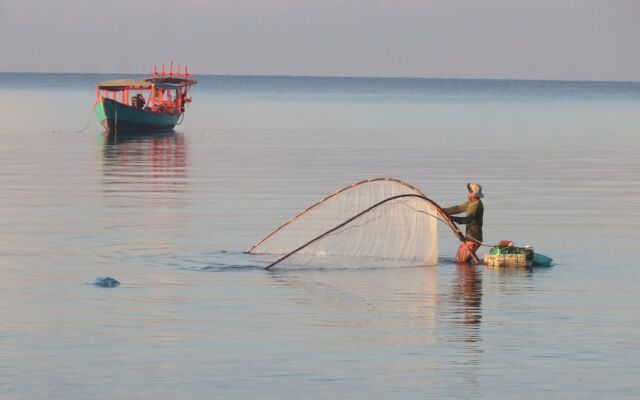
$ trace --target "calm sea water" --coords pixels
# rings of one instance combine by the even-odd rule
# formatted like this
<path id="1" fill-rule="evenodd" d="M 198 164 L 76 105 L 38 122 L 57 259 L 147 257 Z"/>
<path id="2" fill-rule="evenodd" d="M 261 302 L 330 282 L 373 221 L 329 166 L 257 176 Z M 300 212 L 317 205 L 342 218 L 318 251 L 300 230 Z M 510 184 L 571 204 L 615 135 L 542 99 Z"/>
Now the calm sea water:
<path id="1" fill-rule="evenodd" d="M 106 138 L 91 114 L 94 82 L 113 78 L 105 75 L 0 74 L 0 378 L 0 399 L 217 398 L 409 399 L 436 398 L 599 398 L 634 399 L 640 397 L 640 279 L 638 241 L 640 226 L 640 83 L 504 81 L 204 76 L 193 90 L 193 102 L 175 134 Z M 327 193 L 354 181 L 373 176 L 391 176 L 411 182 L 446 207 L 464 200 L 466 181 L 479 181 L 485 189 L 485 241 L 507 239 L 532 246 L 556 260 L 551 268 L 512 271 L 452 264 L 457 240 L 443 228 L 440 233 L 440 264 L 434 267 L 384 268 L 356 262 L 350 269 L 261 270 L 266 261 L 241 253 L 273 227 Z M 105 274 L 123 282 L 117 289 L 101 289 L 85 283 Z"/>

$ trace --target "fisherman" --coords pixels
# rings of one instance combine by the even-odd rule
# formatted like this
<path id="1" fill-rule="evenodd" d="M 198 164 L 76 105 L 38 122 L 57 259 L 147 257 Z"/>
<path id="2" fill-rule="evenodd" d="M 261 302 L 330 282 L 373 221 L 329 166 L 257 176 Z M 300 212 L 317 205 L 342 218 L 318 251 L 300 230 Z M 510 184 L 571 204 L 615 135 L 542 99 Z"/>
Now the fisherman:
<path id="1" fill-rule="evenodd" d="M 456 263 L 466 263 L 474 259 L 476 250 L 479 248 L 482 241 L 482 231 L 484 207 L 480 199 L 484 197 L 481 185 L 474 183 L 467 183 L 468 194 L 466 203 L 443 209 L 451 218 L 456 223 L 466 225 L 466 229 L 465 240 L 460 243 L 455 258 Z M 466 216 L 462 217 L 454 216 L 453 215 L 462 213 L 465 212 Z"/>
<path id="2" fill-rule="evenodd" d="M 132 106 L 140 109 L 144 108 L 146 102 L 144 96 L 140 93 L 139 93 L 132 97 Z"/>

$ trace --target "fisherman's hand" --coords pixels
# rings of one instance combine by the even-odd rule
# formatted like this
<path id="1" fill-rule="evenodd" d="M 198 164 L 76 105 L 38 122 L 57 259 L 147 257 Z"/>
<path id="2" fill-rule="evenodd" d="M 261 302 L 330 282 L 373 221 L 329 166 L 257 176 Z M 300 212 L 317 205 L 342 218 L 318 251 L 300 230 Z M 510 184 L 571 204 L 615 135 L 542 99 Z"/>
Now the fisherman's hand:
<path id="1" fill-rule="evenodd" d="M 451 220 L 456 223 L 461 223 L 462 219 L 461 217 L 455 216 L 451 216 Z"/>

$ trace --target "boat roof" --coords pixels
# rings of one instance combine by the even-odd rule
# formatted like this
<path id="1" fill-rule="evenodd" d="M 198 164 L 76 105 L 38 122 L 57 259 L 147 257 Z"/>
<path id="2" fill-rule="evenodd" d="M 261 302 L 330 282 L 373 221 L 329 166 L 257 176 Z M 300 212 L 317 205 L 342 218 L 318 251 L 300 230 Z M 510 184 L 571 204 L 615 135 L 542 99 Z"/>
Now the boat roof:
<path id="1" fill-rule="evenodd" d="M 164 77 L 162 78 L 149 78 L 145 80 L 131 79 L 116 79 L 97 83 L 96 85 L 99 89 L 113 91 L 119 91 L 127 89 L 150 89 L 152 85 L 159 88 L 166 89 L 176 89 L 193 85 L 198 82 L 196 80 L 190 79 Z"/>
<path id="2" fill-rule="evenodd" d="M 112 90 L 112 91 L 130 89 L 147 89 L 151 88 L 152 83 L 144 80 L 130 79 L 116 79 L 112 80 L 96 83 L 96 86 L 101 89 Z"/>
<path id="3" fill-rule="evenodd" d="M 146 80 L 152 83 L 157 87 L 165 89 L 176 89 L 181 87 L 190 86 L 198 82 L 192 79 L 179 78 L 173 77 L 153 77 Z"/>
<path id="4" fill-rule="evenodd" d="M 185 86 L 190 86 L 190 84 L 174 83 L 160 82 L 156 82 L 158 83 L 154 83 L 155 87 L 163 89 L 170 89 L 174 90 Z"/>

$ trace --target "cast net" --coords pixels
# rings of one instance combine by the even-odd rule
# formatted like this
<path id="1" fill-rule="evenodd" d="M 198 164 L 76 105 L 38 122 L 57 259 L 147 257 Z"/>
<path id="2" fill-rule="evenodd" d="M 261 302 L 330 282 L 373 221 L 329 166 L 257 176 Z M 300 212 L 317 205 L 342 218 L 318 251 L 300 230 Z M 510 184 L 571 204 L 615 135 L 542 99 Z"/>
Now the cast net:
<path id="1" fill-rule="evenodd" d="M 296 215 L 255 244 L 248 252 L 254 254 L 264 254 L 281 256 L 270 267 L 287 258 L 287 263 L 306 265 L 312 262 L 320 262 L 337 257 L 366 257 L 432 265 L 436 264 L 438 255 L 437 224 L 439 219 L 449 224 L 448 219 L 440 207 L 429 199 L 418 189 L 404 182 L 389 178 L 376 178 L 359 182 L 339 190 L 319 201 Z"/>

